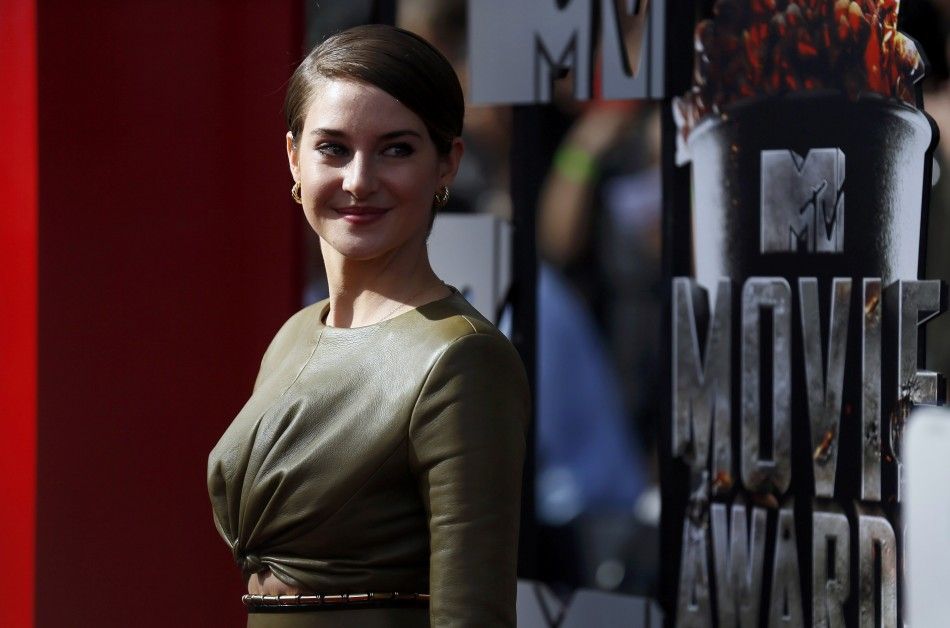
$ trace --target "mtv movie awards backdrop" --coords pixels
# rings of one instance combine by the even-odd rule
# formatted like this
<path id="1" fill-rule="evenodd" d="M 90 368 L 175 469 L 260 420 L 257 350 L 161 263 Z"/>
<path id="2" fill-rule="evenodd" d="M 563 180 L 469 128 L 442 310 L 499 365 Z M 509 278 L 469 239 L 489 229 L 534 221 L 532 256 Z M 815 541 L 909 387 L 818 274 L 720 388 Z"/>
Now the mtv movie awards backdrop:
<path id="1" fill-rule="evenodd" d="M 945 287 L 939 280 L 920 280 L 922 242 L 936 133 L 916 89 L 925 67 L 913 41 L 898 31 L 896 1 L 817 2 L 720 2 L 713 18 L 696 26 L 693 88 L 673 105 L 679 132 L 679 162 L 691 166 L 694 276 L 672 279 L 672 377 L 671 456 L 690 470 L 682 519 L 674 614 L 676 626 L 897 626 L 901 620 L 903 548 L 901 439 L 909 410 L 916 405 L 943 403 L 944 378 L 923 368 L 923 325 L 946 308 Z"/>
<path id="2" fill-rule="evenodd" d="M 688 207 L 666 243 L 680 257 L 672 266 L 693 271 L 668 277 L 670 412 L 661 418 L 664 527 L 663 561 L 673 561 L 661 592 L 668 625 L 685 628 L 779 626 L 852 627 L 901 625 L 903 549 L 901 439 L 911 408 L 944 403 L 944 376 L 924 369 L 925 324 L 947 308 L 944 282 L 920 279 L 936 127 L 924 111 L 919 85 L 926 67 L 914 41 L 899 31 L 897 0 L 720 0 L 687 41 L 669 20 L 684 13 L 664 2 L 472 0 L 469 5 L 473 97 L 476 102 L 548 103 L 555 80 L 571 80 L 575 98 L 664 98 L 670 85 L 682 84 L 675 55 L 687 48 L 693 57 L 688 91 L 670 102 L 676 169 L 688 172 Z M 684 190 L 666 185 L 666 196 L 683 198 Z M 600 72 L 600 93 L 594 93 L 595 73 Z"/>

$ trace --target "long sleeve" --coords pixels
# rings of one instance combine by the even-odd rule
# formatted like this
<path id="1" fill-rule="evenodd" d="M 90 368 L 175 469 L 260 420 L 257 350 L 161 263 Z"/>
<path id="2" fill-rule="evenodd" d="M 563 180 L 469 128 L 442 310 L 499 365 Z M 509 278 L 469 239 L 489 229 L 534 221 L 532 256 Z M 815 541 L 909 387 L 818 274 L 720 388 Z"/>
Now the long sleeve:
<path id="1" fill-rule="evenodd" d="M 529 406 L 527 381 L 518 355 L 503 336 L 493 333 L 474 333 L 454 340 L 437 360 L 424 383 L 410 422 L 410 465 L 417 478 L 429 521 L 430 545 L 430 618 L 432 627 L 515 627 L 516 567 L 522 471 Z"/>

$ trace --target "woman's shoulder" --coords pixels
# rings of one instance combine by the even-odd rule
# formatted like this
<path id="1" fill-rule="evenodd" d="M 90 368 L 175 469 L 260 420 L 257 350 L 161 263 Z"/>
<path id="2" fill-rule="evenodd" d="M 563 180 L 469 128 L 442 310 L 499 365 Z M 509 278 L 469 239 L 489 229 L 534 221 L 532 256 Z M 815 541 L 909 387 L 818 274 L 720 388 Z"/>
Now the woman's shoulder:
<path id="1" fill-rule="evenodd" d="M 507 433 L 512 443 L 523 442 L 523 430 L 529 418 L 530 396 L 527 376 L 521 359 L 512 342 L 457 293 L 451 297 L 416 310 L 425 320 L 417 323 L 419 327 L 412 335 L 413 358 L 406 362 L 416 364 L 422 383 L 410 425 L 410 435 L 418 451 L 425 448 L 426 434 L 438 440 L 437 434 L 461 434 L 474 429 L 493 434 L 493 438 L 503 440 L 501 433 Z M 478 443 L 480 438 L 470 434 L 462 439 L 469 443 Z M 443 425 L 434 432 L 427 431 L 434 425 Z M 454 426 L 447 430 L 443 429 L 447 423 Z"/>
<path id="2" fill-rule="evenodd" d="M 426 344 L 432 345 L 432 349 L 440 352 L 461 339 L 471 336 L 479 336 L 482 340 L 511 347 L 510 341 L 457 291 L 453 289 L 452 295 L 420 307 L 413 311 L 412 315 L 404 320 L 405 327 L 414 329 L 414 335 L 427 339 Z"/>
<path id="3" fill-rule="evenodd" d="M 523 378 L 524 368 L 518 353 L 508 338 L 481 314 L 456 290 L 451 296 L 416 309 L 411 316 L 406 317 L 399 323 L 406 328 L 408 344 L 412 345 L 416 364 L 427 365 L 427 370 L 438 367 L 442 370 L 467 369 L 488 370 L 501 377 Z"/>

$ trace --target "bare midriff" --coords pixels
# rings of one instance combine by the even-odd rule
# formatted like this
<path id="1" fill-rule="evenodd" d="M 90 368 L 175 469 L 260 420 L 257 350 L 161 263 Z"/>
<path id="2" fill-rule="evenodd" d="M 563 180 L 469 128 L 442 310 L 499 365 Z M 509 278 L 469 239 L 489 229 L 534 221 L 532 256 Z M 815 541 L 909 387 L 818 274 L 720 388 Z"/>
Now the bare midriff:
<path id="1" fill-rule="evenodd" d="M 248 579 L 248 593 L 252 595 L 296 595 L 305 594 L 306 592 L 295 586 L 290 585 L 280 580 L 269 569 L 265 569 L 253 575 Z"/>

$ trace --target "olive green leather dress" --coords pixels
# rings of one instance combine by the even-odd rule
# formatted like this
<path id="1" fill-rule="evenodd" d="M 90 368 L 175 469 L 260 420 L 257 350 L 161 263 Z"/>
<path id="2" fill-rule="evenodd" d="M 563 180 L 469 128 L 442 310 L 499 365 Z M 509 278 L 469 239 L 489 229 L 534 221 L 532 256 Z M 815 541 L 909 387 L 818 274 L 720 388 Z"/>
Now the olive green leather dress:
<path id="1" fill-rule="evenodd" d="M 413 609 L 371 609 L 333 611 L 339 622 L 325 612 L 251 615 L 251 626 L 348 626 L 358 613 L 377 617 L 358 621 L 361 626 L 515 626 L 516 561 L 521 479 L 529 405 L 527 382 L 520 359 L 510 343 L 453 289 L 453 294 L 375 325 L 350 329 L 325 326 L 327 300 L 301 310 L 286 322 L 265 352 L 252 396 L 209 455 L 208 484 L 216 525 L 246 577 L 267 568 L 281 580 L 307 592 L 325 594 L 378 592 L 431 593 L 429 614 Z"/>

